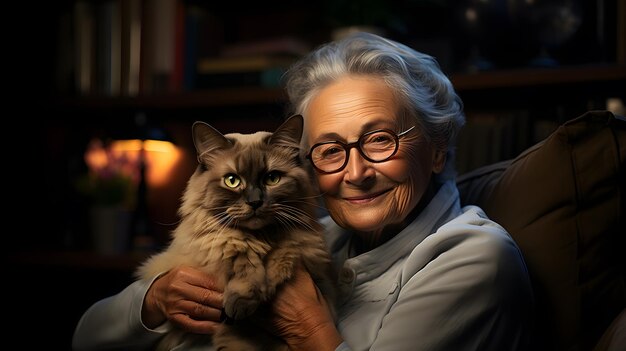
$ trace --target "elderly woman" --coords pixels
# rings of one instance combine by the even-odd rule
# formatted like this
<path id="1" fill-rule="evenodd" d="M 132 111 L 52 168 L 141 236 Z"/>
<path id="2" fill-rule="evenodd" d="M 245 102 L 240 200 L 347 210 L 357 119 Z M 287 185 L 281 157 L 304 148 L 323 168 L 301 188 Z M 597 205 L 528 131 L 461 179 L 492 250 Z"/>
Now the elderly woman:
<path id="1" fill-rule="evenodd" d="M 339 299 L 335 318 L 304 269 L 280 289 L 273 303 L 267 327 L 296 350 L 518 350 L 528 345 L 532 307 L 531 288 L 526 268 L 519 249 L 506 231 L 476 206 L 460 207 L 459 194 L 455 185 L 454 156 L 455 139 L 464 122 L 461 101 L 434 59 L 399 43 L 372 34 L 361 33 L 323 45 L 295 64 L 287 74 L 287 90 L 294 113 L 302 114 L 305 121 L 303 142 L 329 215 L 323 220 L 332 257 L 339 274 Z M 74 346 L 81 349 L 100 349 L 105 345 L 123 345 L 126 349 L 150 347 L 161 335 L 166 320 L 195 333 L 212 334 L 219 322 L 222 297 L 211 278 L 188 266 L 170 271 L 152 282 L 136 282 L 119 294 L 97 303 L 86 312 L 75 333 Z"/>

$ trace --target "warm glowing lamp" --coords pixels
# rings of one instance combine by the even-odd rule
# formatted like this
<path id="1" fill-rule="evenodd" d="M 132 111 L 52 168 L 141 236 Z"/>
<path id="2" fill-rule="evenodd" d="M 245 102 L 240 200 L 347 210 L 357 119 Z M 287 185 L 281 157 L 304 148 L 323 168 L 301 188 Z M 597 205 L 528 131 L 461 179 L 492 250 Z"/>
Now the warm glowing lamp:
<path id="1" fill-rule="evenodd" d="M 124 154 L 133 160 L 135 164 L 139 164 L 142 152 L 145 158 L 144 160 L 146 167 L 146 182 L 151 187 L 159 187 L 165 185 L 174 166 L 179 160 L 181 156 L 180 150 L 170 141 L 147 139 L 148 140 L 134 139 L 120 140 L 114 141 L 111 145 L 111 152 L 118 154 Z"/>
<path id="2" fill-rule="evenodd" d="M 106 147 L 97 140 L 93 140 L 85 154 L 85 160 L 92 174 L 103 174 L 115 172 L 126 175 L 134 180 L 137 186 L 136 191 L 136 201 L 131 226 L 135 249 L 152 249 L 153 243 L 149 232 L 148 213 L 148 199 L 147 194 L 148 188 L 157 188 L 166 185 L 176 164 L 178 163 L 182 156 L 181 150 L 169 140 L 164 140 L 164 134 L 158 130 L 146 128 L 145 123 L 139 123 L 141 138 L 131 139 L 114 140 Z"/>

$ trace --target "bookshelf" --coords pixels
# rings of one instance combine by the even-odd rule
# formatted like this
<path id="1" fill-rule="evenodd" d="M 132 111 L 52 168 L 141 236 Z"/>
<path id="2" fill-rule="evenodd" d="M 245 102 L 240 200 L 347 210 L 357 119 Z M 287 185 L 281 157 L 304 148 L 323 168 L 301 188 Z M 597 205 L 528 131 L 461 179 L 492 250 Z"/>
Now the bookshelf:
<path id="1" fill-rule="evenodd" d="M 475 73 L 454 73 L 449 76 L 458 93 L 481 93 L 485 91 L 503 89 L 508 91 L 538 89 L 566 85 L 572 88 L 585 86 L 583 93 L 591 88 L 600 90 L 599 95 L 624 95 L 623 85 L 626 81 L 626 64 L 610 64 L 545 69 L 534 69 L 528 68 L 503 70 Z M 59 106 L 93 108 L 119 107 L 146 108 L 204 108 L 256 104 L 286 104 L 286 96 L 284 91 L 278 88 L 244 87 L 242 88 L 232 88 L 201 90 L 180 93 L 158 94 L 133 97 L 110 97 L 106 96 L 80 97 L 69 97 L 57 99 L 53 102 Z M 472 100 L 465 103 L 471 108 Z M 560 93 L 553 92 L 555 97 L 559 97 Z"/>
<path id="2" fill-rule="evenodd" d="M 451 80 L 458 91 L 510 88 L 530 88 L 540 86 L 546 86 L 566 84 L 572 84 L 576 85 L 587 84 L 601 85 L 606 84 L 617 83 L 622 84 L 626 78 L 626 64 L 615 64 L 611 65 L 606 64 L 602 65 L 571 66 L 556 68 L 525 68 L 504 70 L 500 70 L 470 74 L 452 74 Z"/>
<path id="3" fill-rule="evenodd" d="M 225 58 L 215 59 L 221 52 L 231 55 L 252 50 L 276 50 L 296 55 L 329 39 L 333 28 L 326 7 L 286 2 L 264 5 L 258 4 L 243 12 L 231 5 L 223 9 L 199 1 L 185 0 L 160 0 L 142 12 L 144 0 L 67 0 L 40 4 L 32 19 L 38 30 L 29 32 L 20 42 L 19 67 L 24 76 L 19 85 L 35 103 L 28 107 L 29 118 L 20 118 L 23 127 L 30 127 L 31 120 L 42 121 L 36 125 L 37 138 L 27 151 L 29 155 L 42 153 L 49 185 L 47 207 L 53 209 L 50 220 L 68 215 L 61 213 L 69 186 L 67 179 L 80 163 L 81 148 L 90 134 L 130 129 L 137 115 L 144 114 L 151 120 L 169 128 L 182 139 L 188 138 L 188 128 L 196 119 L 214 122 L 224 129 L 244 132 L 276 126 L 285 113 L 286 95 L 280 88 L 252 86 L 202 89 L 184 85 L 189 73 L 202 58 L 213 58 L 214 64 Z M 616 18 L 606 29 L 607 37 L 602 55 L 593 58 L 587 49 L 582 60 L 554 68 L 506 68 L 476 73 L 461 73 L 449 62 L 460 59 L 452 52 L 449 60 L 442 54 L 445 69 L 464 102 L 468 120 L 524 119 L 531 122 L 549 120 L 556 124 L 575 117 L 587 110 L 605 108 L 607 99 L 616 97 L 626 101 L 626 58 L 624 54 L 626 40 L 624 12 L 624 0 L 605 1 L 607 17 Z M 419 49 L 424 42 L 444 43 L 448 51 L 455 42 L 453 29 L 436 26 L 425 32 L 421 26 L 447 18 L 451 9 L 440 5 L 403 4 L 389 12 L 406 21 L 406 13 L 421 19 L 405 23 L 405 33 L 389 31 L 391 36 Z M 42 238 L 42 247 L 64 247 L 63 224 L 54 225 L 52 238 Z M 587 44 L 595 26 L 590 23 L 582 43 Z M 518 148 L 533 142 L 533 136 L 527 136 Z M 176 202 L 177 188 L 170 191 L 169 200 Z M 89 78 L 93 80 L 90 89 L 83 86 Z M 27 168 L 30 159 L 17 160 Z M 95 70 L 106 62 L 109 68 Z M 118 90 L 111 90 L 111 85 L 122 85 Z M 166 35 L 160 34 L 166 27 L 171 29 Z M 137 38 L 137 26 L 141 29 L 141 37 Z M 160 55 L 159 50 L 166 50 L 169 55 Z M 95 38 L 90 44 L 85 35 Z M 85 73 L 82 63 L 91 68 Z M 103 73 L 109 78 L 97 80 Z"/>
<path id="4" fill-rule="evenodd" d="M 73 97 L 57 99 L 53 103 L 61 107 L 104 108 L 215 108 L 232 106 L 262 104 L 284 104 L 286 100 L 285 92 L 279 88 L 268 88 L 245 87 L 241 88 L 235 88 L 217 89 L 179 93 L 160 94 L 132 97 L 104 97 L 100 96 L 90 97 Z"/>

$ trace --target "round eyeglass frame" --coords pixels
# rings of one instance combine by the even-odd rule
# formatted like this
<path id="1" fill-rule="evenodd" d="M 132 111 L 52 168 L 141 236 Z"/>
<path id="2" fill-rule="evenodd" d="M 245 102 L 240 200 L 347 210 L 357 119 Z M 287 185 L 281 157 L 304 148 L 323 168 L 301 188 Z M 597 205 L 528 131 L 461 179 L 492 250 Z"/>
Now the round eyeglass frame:
<path id="1" fill-rule="evenodd" d="M 386 161 L 393 157 L 397 152 L 399 148 L 399 139 L 415 128 L 413 125 L 412 127 L 402 132 L 397 134 L 393 131 L 389 129 L 376 129 L 362 134 L 357 141 L 347 144 L 340 141 L 327 141 L 314 144 L 310 149 L 306 157 L 311 163 L 314 169 L 320 173 L 325 174 L 330 174 L 339 172 L 345 168 L 348 163 L 351 149 L 356 148 L 361 156 L 366 160 L 373 163 L 381 163 Z M 380 132 L 386 132 L 394 138 L 395 144 L 395 148 L 391 154 L 383 159 L 379 160 L 375 160 L 366 155 L 361 146 L 363 139 L 368 136 Z M 312 158 L 312 153 L 315 148 L 322 145 L 326 145 L 328 144 L 337 144 L 342 147 L 345 153 L 345 158 L 343 164 L 335 170 L 328 171 L 318 168 Z"/>

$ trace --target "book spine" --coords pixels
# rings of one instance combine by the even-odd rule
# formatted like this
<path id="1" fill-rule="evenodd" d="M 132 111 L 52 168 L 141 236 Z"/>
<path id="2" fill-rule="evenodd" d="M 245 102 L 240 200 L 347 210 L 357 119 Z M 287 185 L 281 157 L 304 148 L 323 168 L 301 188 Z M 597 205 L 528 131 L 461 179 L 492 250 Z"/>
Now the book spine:
<path id="1" fill-rule="evenodd" d="M 185 42 L 186 30 L 186 5 L 180 0 L 175 2 L 174 29 L 174 33 L 173 44 L 174 48 L 172 69 L 170 76 L 170 83 L 169 92 L 178 92 L 182 91 L 183 87 L 184 74 L 186 55 L 186 47 L 187 43 Z"/>
<path id="2" fill-rule="evenodd" d="M 141 47 L 142 49 L 141 38 L 142 12 L 141 0 L 122 0 L 121 7 L 121 42 L 120 83 L 121 87 L 120 94 L 124 96 L 135 96 L 139 93 L 140 79 Z"/>
<path id="3" fill-rule="evenodd" d="M 183 85 L 183 90 L 191 90 L 195 89 L 195 81 L 197 72 L 196 67 L 198 59 L 198 49 L 199 33 L 200 27 L 199 27 L 202 15 L 201 11 L 193 6 L 189 6 L 186 11 L 185 16 L 185 32 L 184 39 L 185 43 L 184 52 Z"/>
<path id="4" fill-rule="evenodd" d="M 196 89 L 212 89 L 225 88 L 248 87 L 276 88 L 280 86 L 282 76 L 285 72 L 284 68 L 271 68 L 259 71 L 222 73 L 212 74 L 198 74 L 196 78 Z"/>
<path id="5" fill-rule="evenodd" d="M 75 81 L 76 89 L 79 95 L 90 95 L 94 93 L 95 77 L 95 23 L 93 6 L 90 2 L 84 1 L 77 1 L 74 6 L 75 59 L 76 64 Z"/>
<path id="6" fill-rule="evenodd" d="M 162 93 L 167 92 L 169 88 L 170 76 L 173 72 L 174 58 L 175 21 L 176 5 L 177 0 L 145 0 L 144 7 L 143 7 L 146 12 L 146 22 L 142 29 L 144 31 L 142 35 L 145 40 L 145 55 L 142 55 L 146 60 L 142 62 L 142 75 L 143 93 Z"/>

